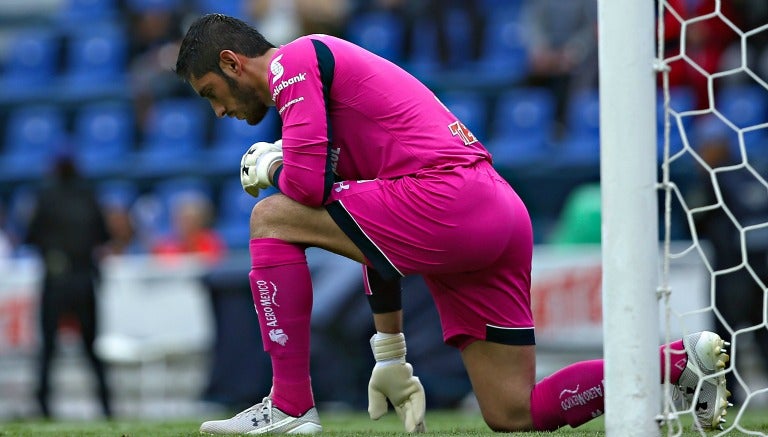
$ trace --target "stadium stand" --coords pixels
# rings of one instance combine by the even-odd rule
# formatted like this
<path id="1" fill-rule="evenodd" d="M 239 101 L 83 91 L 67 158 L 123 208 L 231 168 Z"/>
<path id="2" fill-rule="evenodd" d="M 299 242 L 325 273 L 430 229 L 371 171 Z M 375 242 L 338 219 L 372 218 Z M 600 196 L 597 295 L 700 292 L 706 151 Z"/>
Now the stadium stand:
<path id="1" fill-rule="evenodd" d="M 228 119 L 216 120 L 205 102 L 180 87 L 156 94 L 145 119 L 138 106 L 147 104 L 132 93 L 132 57 L 140 55 L 133 49 L 132 16 L 147 11 L 168 11 L 180 17 L 182 25 L 195 15 L 216 11 L 251 20 L 245 0 L 215 0 L 71 0 L 60 2 L 57 8 L 30 7 L 25 13 L 8 14 L 5 44 L 0 45 L 0 82 L 5 90 L 0 97 L 0 131 L 4 140 L 0 152 L 0 194 L 14 191 L 9 184 L 36 183 L 44 168 L 34 164 L 44 151 L 69 146 L 88 177 L 97 182 L 124 178 L 134 184 L 141 193 L 151 191 L 156 183 L 187 176 L 205 177 L 219 210 L 225 211 L 225 185 L 246 146 L 260 140 L 274 140 L 279 134 L 279 118 L 273 111 L 259 127 Z M 528 66 L 525 38 L 520 21 L 522 0 L 482 0 L 476 7 L 484 15 L 480 51 L 476 59 L 469 59 L 464 67 L 457 64 L 470 49 L 461 37 L 471 31 L 460 8 L 442 16 L 456 35 L 450 63 L 440 58 L 435 14 L 425 14 L 414 21 L 391 10 L 366 9 L 349 15 L 339 34 L 403 66 L 425 81 L 492 152 L 496 165 L 515 171 L 515 179 L 529 179 L 533 182 L 518 184 L 522 194 L 550 183 L 547 172 L 530 169 L 530 163 L 540 163 L 543 167 L 589 165 L 596 175 L 595 143 L 583 138 L 596 138 L 598 117 L 596 94 L 574 99 L 564 137 L 569 139 L 568 160 L 556 158 L 566 143 L 552 144 L 553 98 L 524 84 Z M 21 121 L 18 111 L 23 107 L 44 103 L 45 109 L 32 118 L 36 121 Z M 40 123 L 41 128 L 29 129 L 29 123 Z M 561 205 L 565 194 L 557 196 Z"/>
<path id="2" fill-rule="evenodd" d="M 63 110 L 59 106 L 51 104 L 37 104 L 17 108 L 11 112 L 6 122 L 5 141 L 3 153 L 0 157 L 0 179 L 9 182 L 14 182 L 19 180 L 42 177 L 47 171 L 53 156 L 62 153 L 67 153 L 68 143 L 68 132 L 66 126 L 66 117 Z"/>
<path id="3" fill-rule="evenodd" d="M 91 177 L 117 177 L 127 172 L 125 157 L 129 155 L 134 146 L 136 134 L 132 107 L 124 101 L 100 101 L 83 105 L 78 108 L 75 118 L 72 142 L 76 159 L 84 175 Z"/>
<path id="4" fill-rule="evenodd" d="M 60 35 L 54 28 L 47 28 L 35 25 L 20 29 L 10 36 L 0 81 L 3 91 L 0 95 L 0 103 L 9 104 L 16 104 L 31 101 L 39 101 L 51 93 L 53 81 L 56 77 L 59 64 L 61 48 L 61 40 Z"/>

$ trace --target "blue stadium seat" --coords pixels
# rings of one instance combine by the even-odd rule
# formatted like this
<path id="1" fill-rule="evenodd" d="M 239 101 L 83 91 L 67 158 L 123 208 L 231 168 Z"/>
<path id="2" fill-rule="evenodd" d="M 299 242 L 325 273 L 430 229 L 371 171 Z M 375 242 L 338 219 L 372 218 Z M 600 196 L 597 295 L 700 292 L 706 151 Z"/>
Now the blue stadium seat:
<path id="1" fill-rule="evenodd" d="M 204 169 L 206 165 L 202 158 L 202 154 L 207 135 L 209 110 L 203 101 L 198 98 L 169 98 L 155 102 L 152 108 L 144 130 L 144 137 L 139 150 L 134 153 L 134 162 L 132 174 L 137 177 L 152 176 L 168 176 L 198 169 Z"/>
<path id="2" fill-rule="evenodd" d="M 177 11 L 181 10 L 186 0 L 125 0 L 125 5 L 126 9 L 132 12 L 161 11 Z"/>
<path id="3" fill-rule="evenodd" d="M 768 91 L 761 86 L 755 85 L 745 85 L 741 86 L 732 86 L 720 88 L 717 92 L 715 98 L 715 108 L 738 128 L 744 128 L 768 122 Z"/>
<path id="4" fill-rule="evenodd" d="M 495 167 L 505 169 L 526 168 L 546 162 L 552 157 L 549 142 L 542 142 L 540 138 L 516 136 L 506 136 L 502 137 L 496 136 L 487 141 L 483 141 L 483 143 L 491 154 L 493 161 Z"/>
<path id="5" fill-rule="evenodd" d="M 519 16 L 525 0 L 480 0 L 479 5 L 488 16 L 492 16 L 502 14 L 513 16 Z"/>
<path id="6" fill-rule="evenodd" d="M 159 236 L 168 234 L 172 230 L 171 216 L 175 203 L 184 196 L 202 196 L 213 201 L 213 189 L 210 182 L 204 178 L 192 177 L 173 177 L 161 180 L 154 185 L 151 190 L 138 198 L 134 204 L 134 210 L 137 221 L 137 225 L 145 235 Z"/>
<path id="7" fill-rule="evenodd" d="M 503 92 L 498 98 L 495 117 L 493 121 L 494 126 L 493 131 L 494 136 L 505 138 L 523 138 L 545 142 L 549 140 L 555 119 L 555 99 L 552 93 L 547 88 L 529 87 L 522 87 Z"/>
<path id="8" fill-rule="evenodd" d="M 99 176 L 118 177 L 126 172 L 126 160 L 134 148 L 135 138 L 135 126 L 132 106 L 127 102 L 97 102 L 82 106 L 76 113 L 74 130 L 72 140 L 75 156 L 80 167 L 87 176 Z"/>
<path id="9" fill-rule="evenodd" d="M 591 167 L 599 164 L 600 148 L 600 127 L 599 94 L 597 89 L 587 89 L 572 94 L 567 102 L 565 118 L 566 130 L 563 137 L 555 146 L 557 151 L 553 160 L 559 165 L 566 166 Z"/>
<path id="10" fill-rule="evenodd" d="M 346 29 L 346 38 L 350 41 L 365 48 L 382 57 L 396 63 L 402 62 L 404 57 L 404 48 L 405 28 L 401 18 L 394 14 L 382 12 L 370 12 L 351 17 Z"/>
<path id="11" fill-rule="evenodd" d="M 600 117 L 599 112 L 599 94 L 597 89 L 589 89 L 578 92 L 571 96 L 567 104 L 566 111 L 566 135 L 570 137 L 580 137 L 599 138 Z"/>
<path id="12" fill-rule="evenodd" d="M 22 107 L 11 112 L 6 122 L 5 137 L 5 146 L 0 157 L 0 180 L 31 180 L 39 177 L 49 170 L 53 157 L 66 151 L 69 144 L 68 133 L 66 129 L 66 115 L 59 106 L 39 104 Z"/>
<path id="13" fill-rule="evenodd" d="M 200 13 L 204 14 L 211 13 L 219 13 L 244 19 L 248 19 L 244 1 L 240 0 L 196 0 L 196 10 Z"/>
<path id="14" fill-rule="evenodd" d="M 440 93 L 439 98 L 443 103 L 476 137 L 482 141 L 486 138 L 487 119 L 488 115 L 487 107 L 485 99 L 482 94 L 465 91 L 451 91 L 449 92 Z"/>
<path id="15" fill-rule="evenodd" d="M 0 87 L 4 90 L 0 94 L 0 102 L 19 102 L 47 97 L 52 89 L 58 70 L 62 38 L 55 30 L 47 28 L 28 27 L 11 35 L 8 42 L 8 53 L 0 77 Z"/>
<path id="16" fill-rule="evenodd" d="M 128 210 L 138 198 L 140 194 L 139 187 L 135 181 L 127 179 L 113 179 L 100 182 L 97 187 L 96 191 L 99 202 L 102 206 L 108 208 L 117 207 Z"/>
<path id="17" fill-rule="evenodd" d="M 226 174 L 236 171 L 242 156 L 251 144 L 260 141 L 266 141 L 273 142 L 280 138 L 280 119 L 275 110 L 270 110 L 265 117 L 259 124 L 252 126 L 244 121 L 228 117 L 216 119 L 213 124 L 213 130 L 212 147 L 206 151 L 206 171 L 217 174 Z"/>
<path id="18" fill-rule="evenodd" d="M 472 40 L 472 23 L 465 10 L 461 8 L 446 6 L 447 8 L 443 16 L 443 25 L 446 30 L 444 37 L 450 49 L 446 60 L 448 64 L 448 68 L 466 68 L 468 55 L 473 53 Z M 421 33 L 420 29 L 414 32 L 417 35 Z"/>
<path id="19" fill-rule="evenodd" d="M 222 185 L 218 203 L 218 216 L 214 227 L 229 248 L 247 248 L 249 239 L 249 225 L 251 212 L 255 204 L 261 199 L 277 192 L 273 187 L 260 192 L 259 198 L 255 198 L 244 191 L 238 178 L 227 179 Z"/>
<path id="20" fill-rule="evenodd" d="M 414 26 L 419 32 L 411 32 L 409 42 L 410 48 L 406 65 L 404 65 L 409 72 L 421 80 L 426 83 L 430 83 L 435 79 L 435 75 L 439 73 L 442 67 L 439 55 L 436 24 L 431 20 L 422 18 L 416 22 Z"/>
<path id="21" fill-rule="evenodd" d="M 487 82 L 514 83 L 519 82 L 528 75 L 528 50 L 523 38 L 523 30 L 518 18 L 517 14 L 500 12 L 489 17 L 484 34 L 481 57 L 476 68 L 477 72 L 477 80 L 483 80 Z"/>
<path id="22" fill-rule="evenodd" d="M 58 27 L 64 29 L 75 29 L 78 27 L 82 27 L 84 23 L 104 22 L 118 20 L 120 12 L 117 0 L 66 0 L 53 16 Z"/>
<path id="23" fill-rule="evenodd" d="M 35 182 L 28 184 L 13 185 L 7 202 L 6 219 L 6 231 L 13 237 L 21 241 L 23 241 L 36 204 L 37 186 Z"/>
<path id="24" fill-rule="evenodd" d="M 557 150 L 552 156 L 553 163 L 567 168 L 575 166 L 584 167 L 590 167 L 599 165 L 600 155 L 600 141 L 599 137 L 593 136 L 574 136 L 567 137 L 557 143 L 555 146 Z"/>
<path id="25" fill-rule="evenodd" d="M 68 53 L 65 71 L 62 76 L 61 89 L 64 99 L 75 100 L 87 98 L 128 96 L 127 77 L 128 49 L 128 40 L 125 30 L 120 26 L 102 23 L 80 28 L 68 34 Z"/>

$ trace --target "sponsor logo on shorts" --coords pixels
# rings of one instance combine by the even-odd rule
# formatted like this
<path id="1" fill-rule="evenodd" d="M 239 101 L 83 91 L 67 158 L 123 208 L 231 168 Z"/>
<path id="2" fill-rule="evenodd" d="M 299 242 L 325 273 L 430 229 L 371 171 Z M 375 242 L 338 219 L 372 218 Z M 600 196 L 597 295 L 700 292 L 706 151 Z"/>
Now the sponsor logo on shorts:
<path id="1" fill-rule="evenodd" d="M 350 185 L 343 181 L 342 181 L 334 184 L 334 191 L 337 192 L 337 193 L 350 188 Z"/>
<path id="2" fill-rule="evenodd" d="M 302 72 L 286 80 L 282 80 L 273 88 L 272 98 L 274 102 L 278 96 L 282 91 L 290 86 L 295 84 L 306 80 L 306 73 Z M 275 82 L 273 78 L 273 83 Z"/>

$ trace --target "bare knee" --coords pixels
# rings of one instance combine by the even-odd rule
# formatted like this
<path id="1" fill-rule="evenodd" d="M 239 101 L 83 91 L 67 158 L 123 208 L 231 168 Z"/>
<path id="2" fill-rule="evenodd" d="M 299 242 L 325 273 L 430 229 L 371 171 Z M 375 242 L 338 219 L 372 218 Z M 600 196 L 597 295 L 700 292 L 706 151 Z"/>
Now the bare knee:
<path id="1" fill-rule="evenodd" d="M 287 199 L 281 199 L 282 196 L 278 194 L 261 199 L 252 209 L 250 220 L 250 238 L 281 238 L 281 225 L 285 222 L 284 218 L 285 210 L 284 201 Z"/>
<path id="2" fill-rule="evenodd" d="M 515 401 L 510 399 L 504 400 L 500 399 L 497 405 L 486 405 L 480 408 L 484 421 L 490 429 L 496 432 L 508 432 L 531 431 L 533 427 L 530 415 L 529 403 L 515 403 Z"/>
<path id="3" fill-rule="evenodd" d="M 530 407 L 530 394 L 535 382 L 535 351 L 533 346 L 513 346 L 483 341 L 476 341 L 465 348 L 461 353 L 470 378 L 484 420 L 491 430 L 499 432 L 528 431 L 533 429 Z"/>

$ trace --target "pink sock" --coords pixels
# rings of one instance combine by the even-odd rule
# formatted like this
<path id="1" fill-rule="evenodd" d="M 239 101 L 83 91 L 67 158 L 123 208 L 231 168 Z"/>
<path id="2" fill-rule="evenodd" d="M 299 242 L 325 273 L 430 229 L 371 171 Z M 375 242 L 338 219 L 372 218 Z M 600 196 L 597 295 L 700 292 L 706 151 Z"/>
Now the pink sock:
<path id="1" fill-rule="evenodd" d="M 534 386 L 531 395 L 531 413 L 535 430 L 554 430 L 566 425 L 576 427 L 604 413 L 604 387 L 603 378 L 604 372 L 603 359 L 575 363 L 543 379 Z M 673 383 L 677 382 L 687 362 L 687 356 L 683 354 L 671 354 L 671 379 Z M 672 350 L 683 350 L 682 340 L 668 344 Z M 662 362 L 662 381 L 664 376 L 664 345 L 659 349 Z"/>
<path id="2" fill-rule="evenodd" d="M 249 276 L 252 293 L 259 321 L 264 349 L 271 357 L 273 372 L 272 400 L 274 405 L 286 413 L 295 416 L 303 414 L 314 405 L 310 376 L 310 320 L 312 305 L 312 287 L 310 275 L 303 247 L 280 240 L 269 239 L 251 239 L 250 244 L 252 267 Z"/>

